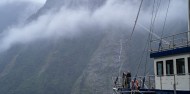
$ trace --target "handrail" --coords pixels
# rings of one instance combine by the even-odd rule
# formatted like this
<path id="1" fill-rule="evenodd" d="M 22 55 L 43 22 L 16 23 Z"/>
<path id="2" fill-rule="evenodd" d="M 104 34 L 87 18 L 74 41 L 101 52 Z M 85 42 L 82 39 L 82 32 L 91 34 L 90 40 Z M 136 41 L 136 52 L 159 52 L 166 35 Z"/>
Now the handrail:
<path id="1" fill-rule="evenodd" d="M 184 73 L 182 74 L 177 74 L 163 75 L 158 76 L 160 75 L 153 75 L 141 76 L 131 77 L 131 81 L 134 80 L 135 77 L 139 82 L 139 85 L 142 86 L 142 80 L 145 76 L 146 80 L 145 78 L 145 83 L 144 84 L 146 85 L 146 89 L 150 89 L 155 88 L 155 79 L 153 78 L 158 77 L 160 78 L 160 85 L 162 90 L 162 86 L 163 82 L 162 84 L 162 78 L 165 77 L 174 77 L 174 87 L 176 84 L 176 77 L 178 76 L 182 76 L 189 75 L 189 79 L 188 77 L 190 83 L 190 73 Z M 118 77 L 118 83 L 115 85 L 113 86 L 119 88 L 125 88 L 121 85 L 124 85 L 122 83 L 123 79 L 122 81 L 123 78 L 122 77 Z M 112 77 L 112 80 L 115 81 L 114 79 L 117 77 L 113 78 L 115 77 Z"/>
<path id="2" fill-rule="evenodd" d="M 184 32 L 180 33 L 173 35 L 165 37 L 164 37 L 160 39 L 151 40 L 150 47 L 150 52 L 152 53 L 156 52 L 165 51 L 172 49 L 174 49 L 182 47 L 189 47 L 190 45 L 190 41 L 188 41 L 188 38 L 187 33 L 189 32 Z"/>
<path id="3" fill-rule="evenodd" d="M 178 34 L 168 36 L 158 39 L 151 40 L 151 41 L 155 41 L 167 38 L 179 35 L 185 34 L 189 32 L 190 32 L 190 31 L 185 31 L 187 32 L 176 33 Z"/>

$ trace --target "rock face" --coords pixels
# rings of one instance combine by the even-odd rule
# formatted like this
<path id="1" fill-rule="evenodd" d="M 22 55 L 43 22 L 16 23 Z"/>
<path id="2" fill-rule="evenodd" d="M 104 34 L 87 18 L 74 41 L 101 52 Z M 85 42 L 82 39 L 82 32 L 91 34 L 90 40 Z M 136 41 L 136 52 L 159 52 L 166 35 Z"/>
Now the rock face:
<path id="1" fill-rule="evenodd" d="M 43 40 L 25 45 L 17 45 L 12 48 L 6 52 L 0 55 L 0 86 L 3 88 L 0 88 L 0 93 L 5 94 L 71 94 L 69 93 L 78 94 L 87 94 L 95 92 L 101 87 L 102 89 L 97 91 L 104 94 L 112 92 L 112 76 L 117 75 L 118 71 L 119 64 L 117 64 L 118 48 L 120 48 L 119 44 L 120 37 L 125 32 L 119 32 L 115 30 L 109 32 L 83 32 L 80 36 L 68 39 L 55 39 Z M 66 4 L 70 4 L 75 7 L 84 4 L 88 6 L 92 7 L 92 9 L 97 8 L 102 5 L 106 1 L 102 0 L 92 0 L 91 2 L 87 0 L 82 1 L 78 0 L 74 3 L 70 0 L 48 0 L 42 9 L 40 9 L 38 13 L 34 15 L 29 19 L 31 20 L 36 18 L 42 14 L 50 8 L 58 8 Z M 105 92 L 103 88 L 107 89 Z"/>
<path id="2" fill-rule="evenodd" d="M 39 8 L 39 6 L 37 5 L 25 2 L 17 2 L 13 3 L 9 3 L 5 5 L 1 5 L 0 8 L 1 15 L 0 16 L 0 32 L 2 32 L 2 31 L 7 29 L 9 27 L 16 24 L 17 23 L 18 23 L 21 18 L 24 19 L 25 19 L 33 13 L 37 11 Z M 26 14 L 28 15 L 22 15 L 29 10 L 27 9 L 29 9 L 30 9 L 30 13 Z M 18 11 L 18 10 L 22 10 L 23 11 Z"/>
<path id="3" fill-rule="evenodd" d="M 107 0 L 47 0 L 44 6 L 45 7 L 43 7 L 35 14 L 31 16 L 29 20 L 31 20 L 35 19 L 40 16 L 40 15 L 45 13 L 49 10 L 53 9 L 54 10 L 58 10 L 62 7 L 65 6 L 63 7 L 72 8 L 77 8 L 81 7 L 81 6 L 89 8 L 87 9 L 96 10 L 94 9 L 98 8 L 106 3 Z"/>
<path id="4" fill-rule="evenodd" d="M 3 94 L 90 94 L 94 93 L 101 94 L 111 94 L 112 92 L 113 81 L 112 77 L 118 76 L 120 65 L 123 63 L 122 71 L 132 70 L 132 74 L 135 74 L 137 70 L 138 60 L 141 56 L 141 54 L 136 54 L 142 52 L 144 44 L 146 40 L 147 35 L 141 33 L 135 34 L 134 38 L 132 39 L 132 43 L 136 43 L 130 47 L 125 42 L 126 38 L 129 34 L 125 32 L 128 30 L 116 29 L 112 29 L 104 32 L 83 32 L 80 36 L 67 39 L 61 39 L 63 38 L 55 39 L 43 40 L 24 45 L 17 45 L 12 48 L 6 52 L 0 54 L 0 93 Z M 41 15 L 46 12 L 50 9 L 58 9 L 63 6 L 74 8 L 80 6 L 84 6 L 89 7 L 92 11 L 102 6 L 107 0 L 47 0 L 46 4 L 35 14 L 31 16 L 30 20 L 36 19 Z M 120 45 L 120 40 L 123 40 L 123 50 L 121 56 L 121 61 L 118 60 Z M 147 68 L 150 72 L 153 69 L 150 67 Z M 143 73 L 144 68 L 145 67 L 141 68 L 141 73 Z M 148 63 L 148 67 L 149 66 L 153 65 L 150 63 Z"/>

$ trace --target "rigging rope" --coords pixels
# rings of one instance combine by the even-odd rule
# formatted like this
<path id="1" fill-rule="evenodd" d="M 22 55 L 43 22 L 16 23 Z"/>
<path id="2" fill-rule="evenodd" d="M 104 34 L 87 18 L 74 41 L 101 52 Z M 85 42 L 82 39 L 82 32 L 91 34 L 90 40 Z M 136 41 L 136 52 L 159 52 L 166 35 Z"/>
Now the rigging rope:
<path id="1" fill-rule="evenodd" d="M 151 40 L 151 32 L 153 32 L 152 27 L 154 25 L 153 22 L 154 12 L 155 4 L 155 0 L 154 0 L 153 4 L 154 2 L 153 7 L 152 14 L 150 27 L 150 31 L 151 31 L 148 36 L 148 41 L 147 39 L 148 43 L 148 48 L 146 49 L 149 50 L 151 47 L 151 42 L 150 44 Z M 145 68 L 144 75 L 145 76 L 147 69 L 148 55 L 149 54 L 147 50 L 145 64 Z"/>
<path id="2" fill-rule="evenodd" d="M 163 32 L 165 28 L 167 18 L 170 4 L 170 0 L 169 1 L 167 9 L 166 16 L 164 21 L 164 25 L 162 31 L 161 38 L 161 40 L 162 42 Z M 148 51 L 147 51 L 145 63 L 145 67 L 144 76 L 146 74 L 147 68 L 148 54 L 149 54 Z M 150 31 L 151 29 L 153 33 L 153 31 L 152 26 L 150 26 Z M 149 42 L 149 39 L 151 38 L 149 37 L 148 38 L 147 42 L 148 40 Z M 151 44 L 148 42 L 148 46 L 149 45 Z M 149 32 L 149 36 L 150 36 L 151 34 Z M 154 7 L 153 10 L 154 12 Z M 151 21 L 152 23 L 152 18 Z M 154 25 L 153 23 L 152 25 Z M 156 0 L 154 0 L 154 1 L 155 1 Z M 153 14 L 152 15 L 153 17 Z M 149 47 L 150 47 L 151 46 L 149 46 Z M 148 50 L 148 49 L 147 48 L 147 50 Z"/>
<path id="3" fill-rule="evenodd" d="M 132 36 L 135 30 L 136 26 L 139 16 L 141 9 L 143 1 L 144 0 L 141 0 L 140 6 L 138 11 L 137 15 L 134 26 L 131 33 L 129 40 L 133 39 L 132 38 Z"/>
<path id="4" fill-rule="evenodd" d="M 165 28 L 168 15 L 168 13 L 170 5 L 170 0 L 169 1 L 167 9 L 166 14 L 164 21 L 164 23 L 161 34 L 161 37 L 158 50 L 160 50 L 161 47 L 162 49 L 162 40 Z"/>
<path id="5" fill-rule="evenodd" d="M 140 66 L 142 62 L 144 54 L 145 54 L 146 50 L 148 50 L 150 46 L 150 42 L 149 44 L 150 39 L 152 39 L 151 33 L 153 33 L 155 22 L 158 12 L 160 6 L 161 0 L 158 1 L 157 4 L 157 8 L 155 9 L 155 3 L 156 5 L 155 0 L 154 0 L 153 4 L 154 2 L 153 7 L 152 14 L 150 28 L 150 32 L 147 39 L 144 49 L 142 55 L 140 59 L 140 61 L 138 65 L 136 75 L 134 76 L 137 76 L 139 71 Z M 148 58 L 148 53 L 147 51 L 146 58 L 147 56 Z M 147 62 L 147 58 L 146 59 L 146 60 L 145 67 Z M 157 10 L 156 11 L 154 15 L 154 10 Z M 145 68 L 145 72 L 144 73 L 146 72 L 146 66 Z"/>
<path id="6" fill-rule="evenodd" d="M 132 36 L 135 30 L 139 16 L 143 2 L 145 0 L 141 0 L 141 1 L 137 15 L 134 26 L 132 30 L 131 34 L 128 41 L 127 41 L 128 43 L 129 45 L 132 38 Z M 122 63 L 119 69 L 119 75 L 122 68 L 123 64 L 123 63 Z M 119 60 L 121 56 L 122 44 L 121 42 L 120 54 L 119 58 Z"/>
<path id="7" fill-rule="evenodd" d="M 160 8 L 161 0 L 157 1 L 157 8 L 155 8 L 156 3 L 154 2 L 155 3 L 154 8 L 156 12 L 155 11 L 155 15 L 154 12 L 154 11 L 153 9 L 152 15 L 154 15 L 154 17 L 153 21 L 152 22 L 150 31 L 153 33 L 155 23 L 157 16 L 159 8 Z M 151 41 L 153 37 L 151 35 Z"/>
<path id="8" fill-rule="evenodd" d="M 154 21 L 153 23 L 154 15 L 155 5 L 155 3 L 156 5 L 155 0 L 154 1 L 153 7 L 151 20 L 150 29 L 150 33 L 152 32 L 152 28 Z M 150 37 L 150 45 L 149 46 L 151 50 L 151 47 L 152 35 Z"/>

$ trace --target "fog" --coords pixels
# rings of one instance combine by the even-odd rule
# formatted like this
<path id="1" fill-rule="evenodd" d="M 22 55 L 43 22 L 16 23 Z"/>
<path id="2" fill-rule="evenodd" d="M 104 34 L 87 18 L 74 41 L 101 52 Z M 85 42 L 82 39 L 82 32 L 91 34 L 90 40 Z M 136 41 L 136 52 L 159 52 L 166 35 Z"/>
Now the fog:
<path id="1" fill-rule="evenodd" d="M 3 5 L 15 2 L 29 2 L 41 4 L 43 5 L 46 1 L 47 0 L 1 0 L 0 3 L 0 5 Z"/>
<path id="2" fill-rule="evenodd" d="M 27 24 L 24 24 L 24 21 L 17 25 L 9 28 L 1 33 L 0 36 L 0 52 L 2 52 L 6 51 L 16 44 L 26 44 L 40 40 L 45 40 L 51 38 L 68 38 L 78 36 L 84 31 L 90 30 L 89 29 L 89 28 L 93 29 L 97 29 L 103 32 L 109 32 L 109 28 L 116 28 L 121 27 L 126 28 L 126 32 L 131 32 L 132 28 L 134 24 L 138 9 L 140 2 L 136 2 L 140 0 L 137 0 L 132 2 L 128 0 L 129 1 L 121 0 L 108 0 L 104 5 L 98 8 L 94 11 L 92 11 L 85 7 L 80 6 L 80 7 L 76 9 L 68 8 L 63 6 L 59 11 L 50 10 L 46 13 L 42 15 L 35 20 Z M 177 23 L 178 20 L 183 20 L 185 21 L 187 17 L 186 14 L 187 14 L 185 9 L 187 8 L 186 3 L 187 0 L 172 0 L 171 5 L 169 11 L 167 22 L 167 26 L 169 24 L 168 21 L 173 21 L 174 19 Z M 148 2 L 144 3 L 143 4 L 143 10 L 141 10 L 138 23 L 148 28 L 151 18 L 152 5 L 150 4 L 145 4 Z M 162 5 L 159 11 L 158 16 L 156 20 L 157 22 L 158 28 L 162 27 L 163 21 L 166 10 L 168 0 L 162 0 Z M 147 31 L 142 29 L 141 31 L 134 31 L 137 32 L 143 32 Z M 142 28 L 138 26 L 137 26 L 137 28 Z M 131 30 L 127 29 L 131 27 Z M 97 30 L 92 30 L 95 31 Z"/>

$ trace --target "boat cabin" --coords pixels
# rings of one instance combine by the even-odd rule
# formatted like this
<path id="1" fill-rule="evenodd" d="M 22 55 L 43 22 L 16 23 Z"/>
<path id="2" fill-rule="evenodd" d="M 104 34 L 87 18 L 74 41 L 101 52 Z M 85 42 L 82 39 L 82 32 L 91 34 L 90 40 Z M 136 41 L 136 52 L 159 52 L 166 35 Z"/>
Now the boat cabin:
<path id="1" fill-rule="evenodd" d="M 182 90 L 189 91 L 190 89 L 190 44 L 187 38 L 183 37 L 184 38 L 179 40 L 174 38 L 183 34 L 185 35 L 189 32 L 186 32 L 173 36 L 166 37 L 160 40 L 164 42 L 160 42 L 157 46 L 159 46 L 158 49 L 154 50 L 151 50 L 151 52 L 150 57 L 154 59 L 154 64 L 155 82 L 155 89 L 168 90 Z M 157 42 L 158 44 L 158 40 L 157 40 L 154 41 L 151 42 Z M 166 40 L 170 39 L 173 41 L 168 41 Z M 156 46 L 153 44 L 152 44 L 152 45 Z"/>

